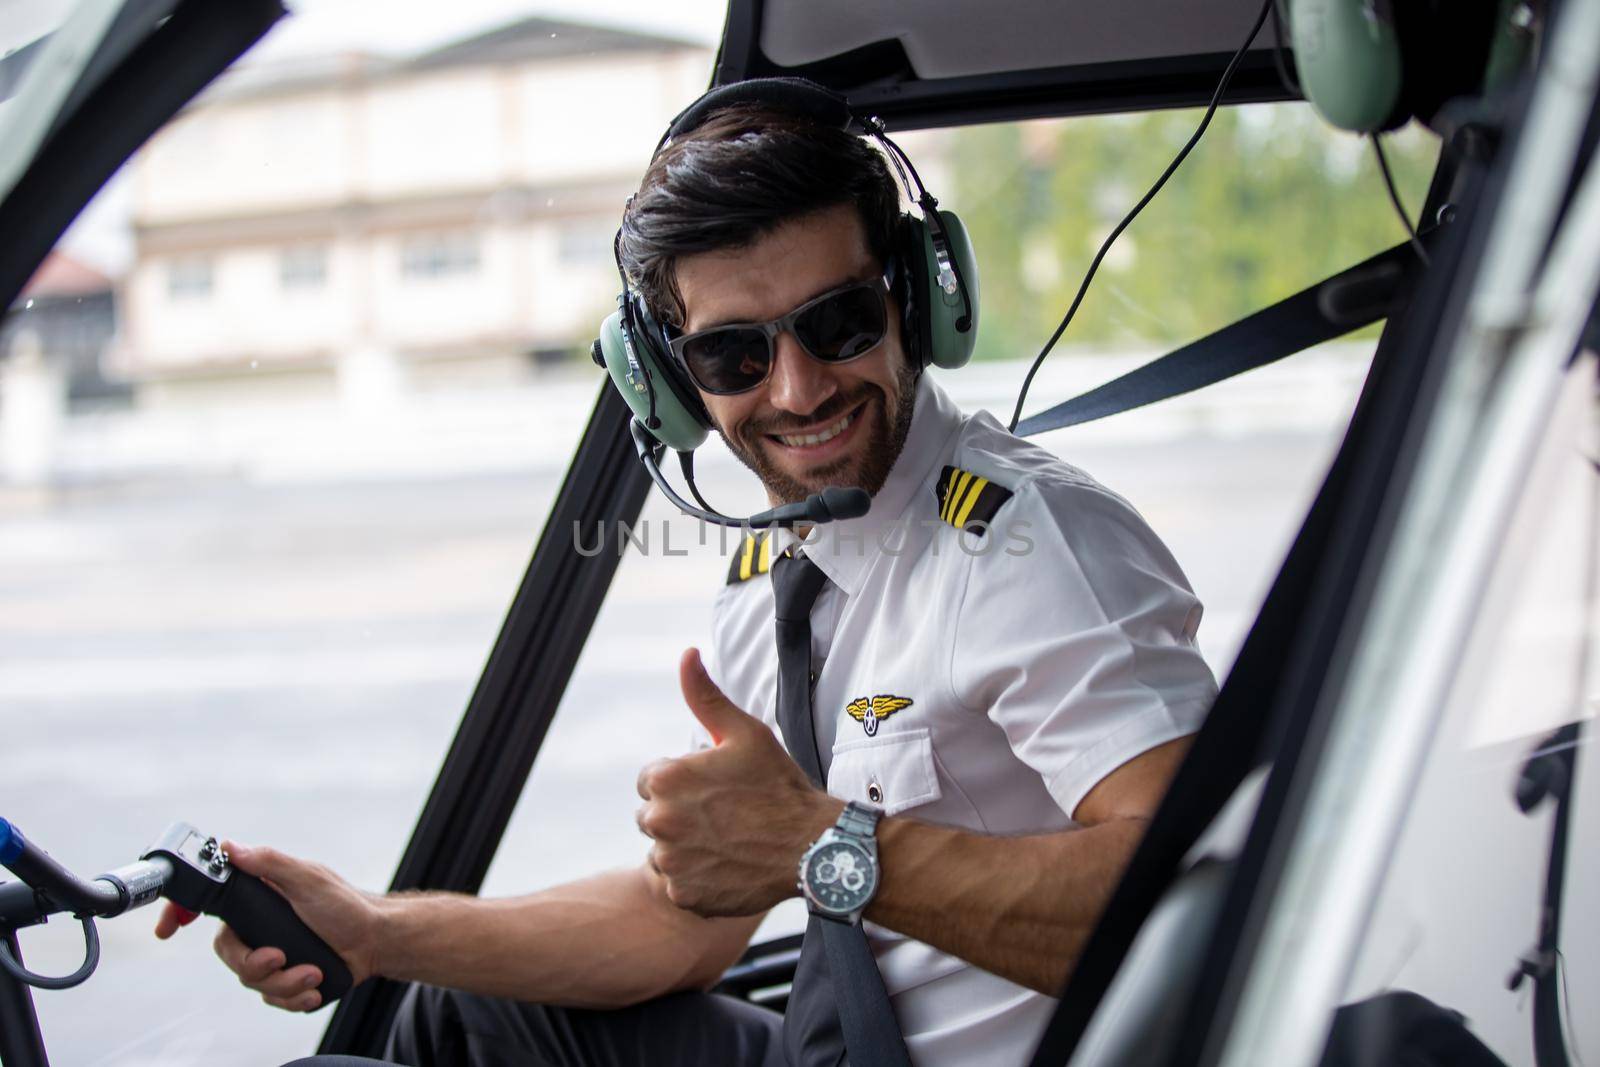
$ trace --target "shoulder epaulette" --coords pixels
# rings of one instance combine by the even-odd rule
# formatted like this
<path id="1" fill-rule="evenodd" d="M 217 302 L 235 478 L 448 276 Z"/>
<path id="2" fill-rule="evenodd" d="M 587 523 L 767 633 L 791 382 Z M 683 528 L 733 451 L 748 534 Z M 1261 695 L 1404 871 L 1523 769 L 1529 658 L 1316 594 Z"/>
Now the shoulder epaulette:
<path id="1" fill-rule="evenodd" d="M 958 529 L 971 530 L 982 536 L 998 511 L 1013 495 L 1010 490 L 996 484 L 984 477 L 953 466 L 945 466 L 935 487 L 941 519 Z"/>
<path id="2" fill-rule="evenodd" d="M 747 533 L 730 561 L 727 584 L 736 584 L 769 572 L 771 565 L 771 531 L 763 531 L 759 533 Z"/>

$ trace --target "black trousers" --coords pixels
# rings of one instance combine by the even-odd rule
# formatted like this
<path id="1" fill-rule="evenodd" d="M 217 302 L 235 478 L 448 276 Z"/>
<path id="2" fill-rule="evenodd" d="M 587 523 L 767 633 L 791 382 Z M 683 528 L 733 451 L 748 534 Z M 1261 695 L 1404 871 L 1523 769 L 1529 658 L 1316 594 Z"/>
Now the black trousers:
<path id="1" fill-rule="evenodd" d="M 382 1061 L 346 1056 L 319 1056 L 298 1060 L 285 1067 L 372 1067 L 380 1063 L 430 1067 L 696 1067 L 713 1064 L 734 1067 L 784 1067 L 780 1015 L 736 998 L 706 993 L 680 993 L 619 1010 L 555 1008 L 413 984 L 403 1000 Z"/>

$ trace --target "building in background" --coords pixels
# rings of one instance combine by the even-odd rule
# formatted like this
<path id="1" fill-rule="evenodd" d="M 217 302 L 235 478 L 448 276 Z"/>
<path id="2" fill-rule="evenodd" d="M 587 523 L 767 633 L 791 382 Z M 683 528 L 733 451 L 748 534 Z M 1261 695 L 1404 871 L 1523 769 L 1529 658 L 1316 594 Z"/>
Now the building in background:
<path id="1" fill-rule="evenodd" d="M 153 397 L 178 386 L 262 376 L 319 388 L 331 379 L 352 403 L 379 402 L 399 391 L 450 381 L 500 380 L 581 350 L 613 303 L 618 285 L 610 247 L 620 210 L 668 119 L 702 90 L 711 56 L 700 46 L 665 38 L 533 18 L 402 61 L 350 54 L 318 62 L 239 68 L 159 133 L 132 163 L 134 259 L 126 285 L 118 370 Z"/>
<path id="2" fill-rule="evenodd" d="M 80 405 L 126 400 L 127 386 L 105 379 L 102 360 L 112 343 L 116 328 L 116 308 L 112 278 L 58 249 L 46 257 L 0 325 L 0 484 L 39 486 L 51 481 L 69 401 Z"/>
<path id="3" fill-rule="evenodd" d="M 21 292 L 16 305 L 0 324 L 0 363 L 32 353 L 61 378 L 64 390 L 73 401 L 96 400 L 123 396 L 126 388 L 105 378 L 103 361 L 117 328 L 113 279 L 82 260 L 58 249 L 49 254 Z"/>

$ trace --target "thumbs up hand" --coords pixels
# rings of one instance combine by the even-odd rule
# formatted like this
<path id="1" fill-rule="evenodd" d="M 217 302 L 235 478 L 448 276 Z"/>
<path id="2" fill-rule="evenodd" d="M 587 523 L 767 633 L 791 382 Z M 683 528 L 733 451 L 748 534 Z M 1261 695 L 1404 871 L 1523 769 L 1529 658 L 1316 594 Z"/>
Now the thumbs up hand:
<path id="1" fill-rule="evenodd" d="M 736 741 L 748 736 L 753 740 L 755 730 L 759 731 L 770 740 L 777 741 L 763 722 L 740 709 L 724 694 L 706 672 L 699 651 L 692 648 L 685 652 L 680 661 L 680 685 L 686 702 L 690 710 L 712 738 L 714 745 L 721 745 L 725 740 Z"/>
<path id="2" fill-rule="evenodd" d="M 844 803 L 815 788 L 762 721 L 746 713 L 721 692 L 705 670 L 698 651 L 690 648 L 680 661 L 680 683 L 688 708 L 713 738 L 714 747 L 676 759 L 656 761 L 642 769 L 637 789 L 644 802 L 637 815 L 639 830 L 654 841 L 648 859 L 673 904 L 705 916 L 757 914 L 796 893 L 797 870 L 802 853 L 835 821 Z"/>

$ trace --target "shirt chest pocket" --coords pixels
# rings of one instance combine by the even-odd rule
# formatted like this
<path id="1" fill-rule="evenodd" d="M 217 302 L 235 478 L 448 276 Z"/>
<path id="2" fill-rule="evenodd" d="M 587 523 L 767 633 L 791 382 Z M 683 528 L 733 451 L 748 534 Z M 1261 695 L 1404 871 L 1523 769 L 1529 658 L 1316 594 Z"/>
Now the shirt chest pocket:
<path id="1" fill-rule="evenodd" d="M 887 816 L 933 802 L 941 798 L 941 788 L 935 763 L 930 732 L 926 727 L 880 734 L 872 738 L 848 740 L 834 744 L 828 775 L 828 792 L 837 798 L 865 802 L 881 808 Z"/>

